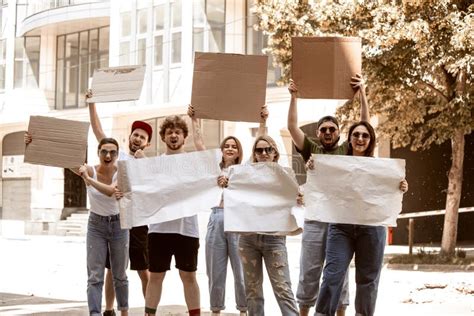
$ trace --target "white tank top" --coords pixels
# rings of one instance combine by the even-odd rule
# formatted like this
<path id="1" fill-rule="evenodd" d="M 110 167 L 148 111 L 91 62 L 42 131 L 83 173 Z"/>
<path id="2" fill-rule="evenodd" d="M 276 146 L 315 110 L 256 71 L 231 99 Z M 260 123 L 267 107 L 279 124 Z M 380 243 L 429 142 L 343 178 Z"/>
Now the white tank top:
<path id="1" fill-rule="evenodd" d="M 110 197 L 100 192 L 95 188 L 91 185 L 86 186 L 89 199 L 90 205 L 91 206 L 90 211 L 94 213 L 102 216 L 106 216 L 115 215 L 119 213 L 119 208 L 118 203 L 114 195 Z M 94 165 L 93 170 L 93 179 L 97 180 L 96 169 Z M 112 183 L 114 182 L 118 173 L 116 172 L 113 177 Z"/>

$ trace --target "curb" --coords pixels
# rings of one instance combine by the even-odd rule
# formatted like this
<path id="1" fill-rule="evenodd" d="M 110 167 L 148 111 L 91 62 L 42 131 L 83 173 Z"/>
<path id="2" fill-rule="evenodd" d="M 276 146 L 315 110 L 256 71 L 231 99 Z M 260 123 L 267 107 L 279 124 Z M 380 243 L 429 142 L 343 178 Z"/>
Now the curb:
<path id="1" fill-rule="evenodd" d="M 437 264 L 391 264 L 389 263 L 385 266 L 389 269 L 396 270 L 419 271 L 445 272 L 474 272 L 474 264 L 466 265 L 459 265 Z"/>

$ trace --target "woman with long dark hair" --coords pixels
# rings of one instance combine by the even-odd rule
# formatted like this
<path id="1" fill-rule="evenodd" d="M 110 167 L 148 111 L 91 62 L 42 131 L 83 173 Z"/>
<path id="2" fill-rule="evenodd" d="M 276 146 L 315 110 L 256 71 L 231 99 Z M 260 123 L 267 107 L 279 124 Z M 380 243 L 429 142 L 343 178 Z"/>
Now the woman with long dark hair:
<path id="1" fill-rule="evenodd" d="M 316 315 L 334 315 L 337 309 L 345 274 L 350 262 L 355 254 L 356 282 L 356 290 L 355 305 L 356 315 L 370 316 L 374 314 L 379 280 L 382 267 L 384 251 L 386 240 L 386 227 L 350 224 L 329 224 L 326 249 L 326 262 L 323 273 L 323 280 L 317 301 L 316 310 Z M 349 130 L 348 137 L 348 148 L 347 155 L 373 157 L 376 143 L 376 137 L 374 129 L 368 122 L 362 121 L 352 125 Z M 408 189 L 408 183 L 404 178 L 399 185 L 399 189 L 405 193 Z"/>

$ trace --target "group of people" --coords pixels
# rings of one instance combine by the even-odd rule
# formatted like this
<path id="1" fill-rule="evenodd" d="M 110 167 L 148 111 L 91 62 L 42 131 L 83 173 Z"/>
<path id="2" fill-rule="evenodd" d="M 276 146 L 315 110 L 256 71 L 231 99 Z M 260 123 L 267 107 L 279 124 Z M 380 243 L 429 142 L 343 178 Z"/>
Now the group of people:
<path id="1" fill-rule="evenodd" d="M 205 250 L 206 256 L 206 269 L 209 281 L 210 307 L 213 315 L 218 315 L 225 307 L 225 295 L 227 266 L 230 261 L 234 277 L 236 307 L 242 315 L 264 315 L 263 262 L 283 316 L 308 315 L 311 307 L 315 305 L 315 315 L 344 315 L 348 302 L 348 265 L 355 254 L 356 278 L 355 308 L 357 315 L 374 315 L 386 235 L 386 227 L 305 221 L 301 250 L 300 275 L 295 299 L 291 285 L 285 236 L 263 233 L 236 234 L 224 231 L 224 202 L 222 198 L 220 204 L 212 208 L 207 229 Z M 99 166 L 82 166 L 75 171 L 86 182 L 91 208 L 87 232 L 87 264 L 88 280 L 87 293 L 90 315 L 101 315 L 102 291 L 105 276 L 105 289 L 106 309 L 103 315 L 116 315 L 113 310 L 114 296 L 121 315 L 128 315 L 128 283 L 126 271 L 130 259 L 131 270 L 137 270 L 141 280 L 145 302 L 145 316 L 156 315 L 161 296 L 165 274 L 169 270 L 173 256 L 183 284 L 185 300 L 190 316 L 201 314 L 199 286 L 196 279 L 199 238 L 197 215 L 130 229 L 121 229 L 117 199 L 124 195 L 117 188 L 117 160 L 144 158 L 144 148 L 148 147 L 153 134 L 152 126 L 142 121 L 132 123 L 127 150 L 121 150 L 116 140 L 105 136 L 94 104 L 89 104 L 91 125 L 98 142 Z M 370 124 L 364 81 L 361 75 L 357 75 L 349 82 L 361 98 L 361 120 L 350 127 L 347 141 L 339 143 L 339 125 L 336 117 L 326 116 L 317 121 L 317 138 L 308 137 L 297 125 L 297 85 L 292 80 L 288 88 L 291 96 L 288 118 L 288 129 L 296 148 L 311 169 L 315 167 L 311 157 L 313 153 L 373 157 L 376 140 L 374 129 Z M 159 134 L 166 147 L 164 155 L 184 154 L 184 144 L 189 133 L 187 123 L 179 116 L 169 116 L 160 126 Z M 249 163 L 279 162 L 280 153 L 277 144 L 266 132 L 267 108 L 262 106 L 260 127 L 253 146 Z M 230 166 L 242 163 L 243 147 L 235 136 L 227 136 L 221 144 L 222 159 L 220 165 L 223 173 L 216 180 L 218 186 L 225 188 L 229 182 L 227 171 Z M 192 105 L 187 109 L 192 121 L 195 150 L 206 150 L 201 130 Z M 405 193 L 408 188 L 407 182 L 401 178 L 399 189 Z M 303 198 L 299 195 L 294 203 L 303 204 Z M 31 135 L 25 135 L 25 142 L 32 142 Z"/>

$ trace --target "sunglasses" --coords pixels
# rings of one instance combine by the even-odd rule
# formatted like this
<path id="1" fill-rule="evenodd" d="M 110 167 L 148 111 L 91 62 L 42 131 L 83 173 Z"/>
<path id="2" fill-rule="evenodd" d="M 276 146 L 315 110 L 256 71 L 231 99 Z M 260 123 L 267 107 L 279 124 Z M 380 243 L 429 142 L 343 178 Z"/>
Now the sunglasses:
<path id="1" fill-rule="evenodd" d="M 271 154 L 275 152 L 275 149 L 274 148 L 270 146 L 271 147 L 259 148 L 255 148 L 255 153 L 260 155 L 263 154 L 264 150 L 267 154 Z"/>
<path id="2" fill-rule="evenodd" d="M 336 128 L 334 127 L 321 127 L 319 130 L 320 132 L 324 134 L 325 133 L 329 130 L 330 133 L 334 133 L 336 130 Z"/>
<path id="3" fill-rule="evenodd" d="M 104 157 L 108 155 L 109 153 L 111 157 L 116 157 L 118 153 L 117 152 L 116 150 L 111 150 L 109 151 L 105 149 L 101 149 L 99 152 L 100 155 Z"/>
<path id="4" fill-rule="evenodd" d="M 361 137 L 361 135 L 363 139 L 369 139 L 370 137 L 370 135 L 369 134 L 364 132 L 362 133 L 358 132 L 354 132 L 351 136 L 357 139 Z"/>

